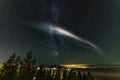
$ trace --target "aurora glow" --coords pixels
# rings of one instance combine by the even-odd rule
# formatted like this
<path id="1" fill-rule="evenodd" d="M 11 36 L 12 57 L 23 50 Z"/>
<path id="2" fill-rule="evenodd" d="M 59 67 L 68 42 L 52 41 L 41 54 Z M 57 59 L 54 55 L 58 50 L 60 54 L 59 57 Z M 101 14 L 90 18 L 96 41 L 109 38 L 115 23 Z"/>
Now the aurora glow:
<path id="1" fill-rule="evenodd" d="M 55 25 L 49 24 L 45 23 L 47 24 L 42 24 L 42 27 L 37 28 L 41 30 L 47 31 L 47 33 L 56 34 L 56 35 L 60 35 L 72 38 L 78 41 L 88 45 L 92 47 L 96 52 L 98 54 L 101 56 L 105 55 L 103 51 L 97 46 L 89 41 L 84 39 L 81 37 L 79 37 L 68 31 Z"/>

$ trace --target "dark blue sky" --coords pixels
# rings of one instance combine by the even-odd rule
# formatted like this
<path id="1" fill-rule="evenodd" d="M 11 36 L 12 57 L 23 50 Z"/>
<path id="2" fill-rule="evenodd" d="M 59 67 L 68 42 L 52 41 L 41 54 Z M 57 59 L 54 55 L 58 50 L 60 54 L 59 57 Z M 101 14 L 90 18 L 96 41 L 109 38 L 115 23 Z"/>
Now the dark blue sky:
<path id="1" fill-rule="evenodd" d="M 45 64 L 49 64 L 70 63 L 89 63 L 93 64 L 112 63 L 119 63 L 120 49 L 120 10 L 120 5 L 119 7 L 120 1 L 116 0 L 110 0 L 112 1 L 106 0 L 5 0 L 7 1 L 1 0 L 0 3 L 0 57 L 0 63 L 3 63 L 12 53 L 16 53 L 19 55 L 24 56 L 26 52 L 32 51 L 35 58 L 37 58 L 38 63 Z M 105 56 L 101 56 L 97 54 L 96 53 L 90 46 L 84 44 L 72 39 L 65 37 L 53 35 L 50 34 L 35 28 L 37 26 L 38 28 L 41 22 L 50 23 L 59 25 L 59 27 L 62 27 L 78 36 L 82 37 L 98 46 L 104 51 L 106 55 Z"/>

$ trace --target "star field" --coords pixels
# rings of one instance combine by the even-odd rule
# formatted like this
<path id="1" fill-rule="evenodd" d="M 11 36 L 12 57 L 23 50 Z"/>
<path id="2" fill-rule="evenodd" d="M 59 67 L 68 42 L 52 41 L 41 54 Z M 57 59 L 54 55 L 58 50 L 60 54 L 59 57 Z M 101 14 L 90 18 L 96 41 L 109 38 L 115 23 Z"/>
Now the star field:
<path id="1" fill-rule="evenodd" d="M 77 0 L 79 1 L 73 0 L 10 0 L 12 1 L 6 0 L 7 1 L 1 0 L 0 3 L 0 57 L 0 63 L 3 63 L 12 53 L 16 53 L 19 55 L 24 56 L 26 52 L 32 51 L 35 58 L 37 58 L 38 63 L 43 64 L 50 64 L 71 63 L 88 63 L 92 64 L 115 63 L 119 63 L 120 59 L 119 60 L 120 52 L 120 10 L 119 12 L 120 6 L 120 1 L 116 0 L 109 1 L 109 0 L 102 1 L 100 0 Z M 51 34 L 48 33 L 42 30 L 40 30 L 35 26 L 39 27 L 41 24 L 41 22 L 53 24 L 57 25 L 61 28 L 63 28 L 71 32 L 77 36 L 81 37 L 87 40 L 96 45 L 104 51 L 105 55 L 106 56 L 103 56 L 97 55 L 95 51 L 89 46 L 67 37 L 59 36 Z"/>

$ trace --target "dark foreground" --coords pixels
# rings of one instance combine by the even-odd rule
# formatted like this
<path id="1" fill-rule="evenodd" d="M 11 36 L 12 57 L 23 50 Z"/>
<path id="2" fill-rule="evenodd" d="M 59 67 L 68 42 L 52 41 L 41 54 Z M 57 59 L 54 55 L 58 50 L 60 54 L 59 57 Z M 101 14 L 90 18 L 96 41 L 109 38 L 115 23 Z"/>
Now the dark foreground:
<path id="1" fill-rule="evenodd" d="M 95 80 L 120 80 L 120 72 L 92 72 L 91 74 L 94 76 Z"/>
<path id="2" fill-rule="evenodd" d="M 3 64 L 0 69 L 0 80 L 120 80 L 120 69 L 118 68 L 88 68 L 85 66 L 80 66 L 83 68 L 70 68 L 62 66 L 50 66 L 36 65 L 35 60 L 35 58 L 34 60 L 31 54 L 31 52 L 30 52 L 28 53 L 27 53 L 26 57 L 22 59 L 21 58 L 20 56 L 16 56 L 16 54 L 14 54 L 11 56 L 10 56 L 8 60 L 4 63 Z"/>

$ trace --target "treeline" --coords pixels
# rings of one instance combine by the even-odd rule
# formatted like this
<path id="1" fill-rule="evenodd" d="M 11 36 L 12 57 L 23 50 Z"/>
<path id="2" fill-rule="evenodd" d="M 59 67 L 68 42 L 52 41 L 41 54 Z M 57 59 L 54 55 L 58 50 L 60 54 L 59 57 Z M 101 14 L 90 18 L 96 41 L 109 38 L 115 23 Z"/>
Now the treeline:
<path id="1" fill-rule="evenodd" d="M 2 68 L 0 70 L 0 80 L 94 80 L 93 76 L 88 72 L 89 73 L 82 73 L 79 71 L 77 71 L 77 72 L 71 69 L 68 69 L 70 70 L 63 68 L 65 69 L 61 68 L 49 68 L 42 66 L 40 66 L 36 65 L 36 60 L 33 58 L 32 53 L 33 52 L 28 52 L 30 53 L 27 53 L 25 58 L 22 59 L 20 56 L 16 56 L 16 54 L 14 54 L 11 56 L 10 56 L 8 60 L 4 63 L 3 64 Z"/>

